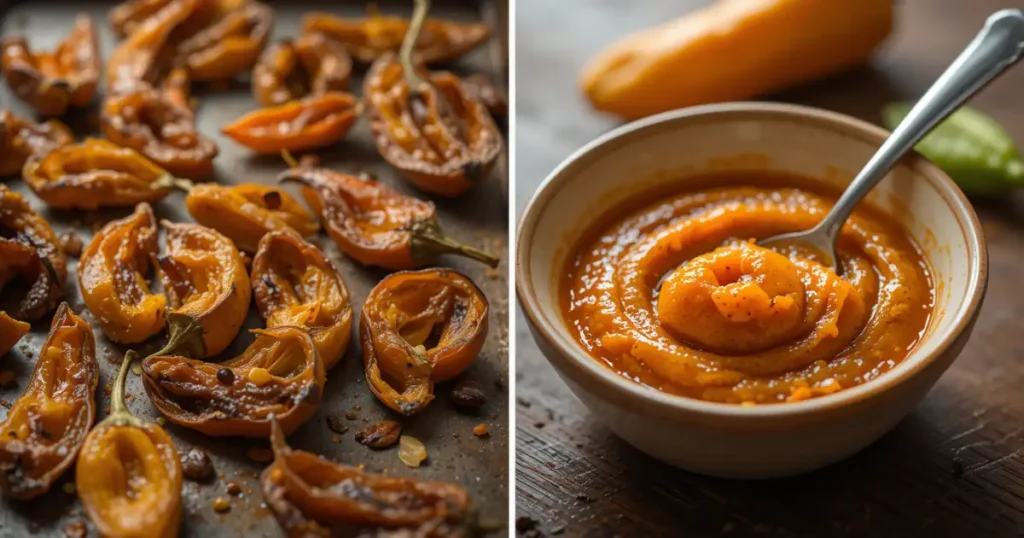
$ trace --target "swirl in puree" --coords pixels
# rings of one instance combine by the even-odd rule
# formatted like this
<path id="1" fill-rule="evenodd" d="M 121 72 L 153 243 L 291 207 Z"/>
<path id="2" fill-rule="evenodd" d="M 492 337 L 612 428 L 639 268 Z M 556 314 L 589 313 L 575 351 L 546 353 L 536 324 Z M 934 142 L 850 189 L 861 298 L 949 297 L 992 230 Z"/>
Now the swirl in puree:
<path id="1" fill-rule="evenodd" d="M 844 226 L 837 247 L 839 273 L 817 261 L 814 253 L 795 247 L 773 251 L 756 245 L 753 239 L 812 228 L 826 213 L 835 199 L 807 179 L 763 174 L 756 177 L 709 177 L 705 185 L 743 185 L 693 190 L 659 198 L 651 205 L 626 204 L 585 233 L 569 258 L 561 288 L 561 308 L 575 338 L 594 357 L 624 377 L 662 391 L 704 400 L 748 405 L 802 400 L 846 389 L 879 376 L 906 358 L 925 330 L 934 305 L 933 289 L 924 256 L 909 236 L 893 219 L 862 203 Z"/>

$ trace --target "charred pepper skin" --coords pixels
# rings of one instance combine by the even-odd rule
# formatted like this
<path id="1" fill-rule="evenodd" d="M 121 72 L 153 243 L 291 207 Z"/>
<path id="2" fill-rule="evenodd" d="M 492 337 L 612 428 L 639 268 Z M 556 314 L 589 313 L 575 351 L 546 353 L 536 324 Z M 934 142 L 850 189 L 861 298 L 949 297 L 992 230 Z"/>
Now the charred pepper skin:
<path id="1" fill-rule="evenodd" d="M 470 496 L 463 488 L 455 484 L 439 482 L 424 482 L 409 478 L 378 475 L 366 472 L 360 468 L 342 465 L 307 452 L 293 449 L 286 444 L 285 433 L 275 421 L 270 435 L 275 461 L 261 474 L 261 488 L 264 501 L 289 538 L 325 536 L 351 536 L 376 535 L 386 529 L 397 534 L 430 538 L 474 536 Z"/>
<path id="2" fill-rule="evenodd" d="M 330 369 L 343 357 L 349 345 L 353 314 L 349 290 L 339 271 L 320 249 L 291 232 L 273 231 L 264 236 L 253 259 L 251 279 L 256 304 L 268 327 L 291 326 L 305 327 L 313 338 L 325 368 Z"/>
<path id="3" fill-rule="evenodd" d="M 0 292 L 14 277 L 23 277 L 28 283 L 14 315 L 17 319 L 28 321 L 38 320 L 56 308 L 65 290 L 67 275 L 67 260 L 57 236 L 46 220 L 32 209 L 22 196 L 0 184 Z"/>
<path id="4" fill-rule="evenodd" d="M 488 304 L 485 296 L 469 278 L 449 269 L 427 269 L 395 273 L 382 280 L 369 294 L 361 312 L 360 335 L 367 384 L 380 401 L 390 408 L 404 415 L 420 413 L 433 398 L 433 383 L 453 378 L 466 369 L 476 358 L 484 345 L 488 328 Z M 437 343 L 427 348 L 435 338 Z"/>
<path id="5" fill-rule="evenodd" d="M 500 261 L 487 253 L 458 243 L 442 234 L 436 218 L 436 210 L 433 204 L 402 194 L 374 179 L 364 179 L 323 168 L 305 167 L 294 167 L 279 175 L 278 182 L 294 182 L 303 185 L 303 194 L 307 202 L 320 217 L 323 225 L 340 250 L 363 265 L 380 267 L 392 270 L 414 269 L 430 264 L 441 254 L 454 254 L 477 260 L 494 267 Z"/>
<path id="6" fill-rule="evenodd" d="M 16 499 L 30 499 L 44 494 L 74 461 L 85 437 L 95 419 L 95 393 L 99 379 L 99 369 L 95 357 L 95 342 L 90 323 L 73 313 L 65 302 L 58 310 L 54 317 L 48 338 L 43 345 L 25 393 L 14 403 L 0 427 L 0 488 L 5 496 Z"/>
<path id="7" fill-rule="evenodd" d="M 151 293 L 147 280 L 151 262 L 158 252 L 158 228 L 151 208 L 146 202 L 138 205 L 132 215 L 109 223 L 96 234 L 79 259 L 78 268 L 79 285 L 84 303 L 94 315 L 107 338 L 119 344 L 133 344 L 142 342 L 161 332 L 164 326 L 165 295 Z"/>
<path id="8" fill-rule="evenodd" d="M 374 63 L 364 81 L 364 97 L 368 106 L 371 130 L 380 155 L 421 190 L 446 197 L 458 196 L 488 176 L 503 146 L 502 137 L 486 107 L 468 94 L 458 76 L 447 72 L 427 73 L 420 69 L 420 77 L 430 82 L 419 88 L 410 88 L 402 66 L 394 54 L 386 54 Z"/>
<path id="9" fill-rule="evenodd" d="M 91 103 L 95 96 L 100 73 L 100 56 L 97 35 L 91 18 L 86 14 L 79 14 L 75 20 L 73 29 L 66 39 L 52 52 L 43 53 L 33 52 L 24 36 L 7 36 L 1 43 L 0 68 L 13 93 L 43 116 L 58 116 L 64 114 L 69 107 L 82 107 Z"/>
<path id="10" fill-rule="evenodd" d="M 288 434 L 313 414 L 322 397 L 325 379 L 324 368 L 315 344 L 306 329 L 286 326 L 263 330 L 255 330 L 256 339 L 243 354 L 226 362 L 216 363 L 176 356 L 153 356 L 143 361 L 143 383 L 152 403 L 170 421 L 211 436 L 239 436 L 264 438 L 270 435 L 271 417 L 277 417 Z M 222 374 L 226 369 L 231 375 Z"/>

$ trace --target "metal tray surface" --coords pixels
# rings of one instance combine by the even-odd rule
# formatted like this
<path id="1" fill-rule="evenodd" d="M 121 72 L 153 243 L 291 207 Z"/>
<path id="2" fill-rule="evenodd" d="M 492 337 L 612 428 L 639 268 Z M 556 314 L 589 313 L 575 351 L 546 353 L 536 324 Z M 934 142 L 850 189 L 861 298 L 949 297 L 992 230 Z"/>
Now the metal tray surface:
<path id="1" fill-rule="evenodd" d="M 402 419 L 379 403 L 365 385 L 357 333 L 359 309 L 370 290 L 387 272 L 363 267 L 342 255 L 323 232 L 313 239 L 337 265 L 350 289 L 354 309 L 353 338 L 346 357 L 328 373 L 325 395 L 316 414 L 288 438 L 291 445 L 348 464 L 365 464 L 367 470 L 428 480 L 453 481 L 468 489 L 483 521 L 508 527 L 508 276 L 507 169 L 504 157 L 491 178 L 455 200 L 434 198 L 443 230 L 455 239 L 501 256 L 497 271 L 464 259 L 443 256 L 438 263 L 469 275 L 484 292 L 490 303 L 489 335 L 481 355 L 461 377 L 436 386 L 437 399 L 420 415 Z M 164 426 L 181 454 L 196 446 L 209 452 L 218 477 L 208 484 L 184 481 L 182 536 L 282 536 L 284 532 L 262 504 L 257 477 L 265 465 L 246 456 L 251 447 L 269 447 L 267 441 L 238 438 L 212 438 L 169 422 Z M 199 129 L 219 145 L 214 181 L 227 184 L 249 182 L 270 184 L 286 165 L 278 158 L 257 156 L 220 134 L 220 127 L 256 107 L 247 80 L 223 89 L 193 88 L 200 104 L 197 113 Z M 103 57 L 108 59 L 116 42 L 106 17 L 114 1 L 13 2 L 0 0 L 0 34 L 26 34 L 33 46 L 50 48 L 66 34 L 76 12 L 89 12 L 98 26 Z M 64 536 L 66 525 L 86 521 L 90 537 L 96 535 L 73 491 L 74 470 L 69 469 L 46 495 L 28 502 L 0 500 L 0 536 Z M 487 20 L 496 30 L 494 39 L 447 68 L 463 74 L 486 73 L 500 89 L 506 85 L 506 50 L 500 30 L 506 23 L 504 1 L 465 2 L 434 0 L 431 16 L 462 20 Z M 324 166 L 352 173 L 369 172 L 400 191 L 430 199 L 404 180 L 378 156 L 364 117 L 340 144 L 318 153 Z M 354 441 L 355 432 L 386 417 L 403 423 L 403 433 L 417 437 L 427 446 L 429 457 L 424 466 L 410 469 L 399 461 L 396 447 L 376 452 Z M 47 315 L 0 363 L 0 370 L 14 371 L 16 384 L 0 389 L 0 418 L 23 391 L 52 318 Z M 58 234 L 74 229 L 86 245 L 103 223 L 130 213 L 130 208 L 95 212 L 49 211 L 20 179 L 7 179 L 7 185 L 24 195 L 51 223 Z M 303 13 L 317 9 L 355 17 L 366 15 L 366 2 L 269 1 L 275 12 L 274 39 L 297 35 Z M 110 400 L 108 390 L 126 348 L 109 342 L 93 322 L 101 374 L 97 422 L 104 417 Z M 489 396 L 486 404 L 475 416 L 458 413 L 447 401 L 453 385 L 465 378 L 478 382 Z M 144 393 L 140 377 L 130 374 L 126 386 L 131 411 L 143 419 L 156 420 L 159 415 Z M 99 97 L 91 108 L 73 111 L 64 119 L 79 137 L 96 132 Z M 158 218 L 190 222 L 181 193 L 174 193 L 154 206 Z M 253 340 L 247 330 L 264 326 L 253 304 L 245 328 L 219 360 L 237 355 Z M 75 311 L 94 321 L 82 302 L 77 286 L 77 259 L 69 258 L 67 300 Z M 32 112 L 0 83 L 0 106 L 30 116 Z M 379 3 L 381 12 L 410 15 L 412 2 L 388 1 Z M 340 415 L 350 427 L 342 436 L 327 428 L 327 416 Z M 229 513 L 215 513 L 211 502 L 220 496 L 232 501 Z M 471 431 L 480 422 L 488 425 L 490 437 L 478 438 Z M 228 481 L 241 485 L 242 495 L 233 498 L 225 491 Z M 162 336 L 137 348 L 144 354 L 162 344 Z M 357 68 L 351 88 L 361 95 L 362 69 Z"/>

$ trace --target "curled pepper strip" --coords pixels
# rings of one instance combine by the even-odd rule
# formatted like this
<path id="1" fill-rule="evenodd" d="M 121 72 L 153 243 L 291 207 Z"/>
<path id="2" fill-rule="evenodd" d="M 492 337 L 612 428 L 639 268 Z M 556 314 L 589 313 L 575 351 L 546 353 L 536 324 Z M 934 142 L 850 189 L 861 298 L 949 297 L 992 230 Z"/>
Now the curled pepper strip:
<path id="1" fill-rule="evenodd" d="M 193 179 L 203 179 L 213 172 L 213 160 L 218 154 L 218 146 L 198 132 L 192 110 L 181 105 L 181 95 L 145 88 L 107 99 L 101 119 L 104 135 L 115 144 L 136 150 L 155 162 L 175 176 Z"/>
<path id="2" fill-rule="evenodd" d="M 233 241 L 240 250 L 251 253 L 256 251 L 261 239 L 271 231 L 293 231 L 304 237 L 317 233 L 319 226 L 317 220 L 294 198 L 286 192 L 278 188 L 254 184 L 245 184 L 230 186 L 208 183 L 191 186 L 185 201 L 187 210 L 196 221 L 205 226 L 215 229 Z"/>
<path id="3" fill-rule="evenodd" d="M 219 354 L 230 344 L 244 323 L 251 297 L 249 278 L 240 254 L 231 241 L 215 230 L 197 224 L 162 222 L 160 223 L 166 231 L 166 254 L 157 259 L 158 273 L 170 305 L 167 314 L 170 342 L 166 348 L 156 354 L 166 354 L 187 345 L 192 357 L 207 358 Z M 201 338 L 193 340 L 193 334 L 200 334 Z M 181 343 L 182 338 L 190 340 L 189 344 Z"/>
<path id="4" fill-rule="evenodd" d="M 61 248 L 58 238 L 46 220 L 32 209 L 22 196 L 0 184 L 0 292 L 15 278 L 21 277 L 27 283 L 22 288 L 27 290 L 22 297 L 14 314 L 16 318 L 31 321 L 41 318 L 57 306 L 64 291 L 66 283 L 66 256 Z"/>
<path id="5" fill-rule="evenodd" d="M 342 92 L 329 92 L 319 95 L 315 95 L 276 106 L 250 112 L 222 129 L 223 133 L 242 145 L 262 154 L 277 154 L 283 151 L 304 151 L 333 145 L 344 137 L 361 113 L 361 105 L 353 95 Z"/>
<path id="6" fill-rule="evenodd" d="M 293 41 L 283 41 L 270 47 L 262 54 L 253 71 L 252 85 L 255 98 L 263 107 L 275 106 L 309 95 L 320 95 L 330 92 L 347 90 L 352 69 L 352 61 L 347 51 L 337 43 L 319 34 L 306 34 Z"/>
<path id="7" fill-rule="evenodd" d="M 310 13 L 303 18 L 303 31 L 321 33 L 342 44 L 354 58 L 363 63 L 371 63 L 390 52 L 397 52 L 410 27 L 410 19 L 388 16 L 373 16 L 363 19 L 345 19 L 325 13 Z M 480 23 L 465 23 L 436 19 L 427 19 L 415 47 L 415 57 L 417 61 L 428 64 L 448 62 L 459 58 L 487 40 L 490 35 L 490 26 Z"/>
<path id="8" fill-rule="evenodd" d="M 237 0 L 222 0 L 218 6 L 220 12 L 212 23 L 177 45 L 178 60 L 177 64 L 186 66 L 192 79 L 198 81 L 208 81 L 229 79 L 252 69 L 267 43 L 273 23 L 272 10 L 263 3 Z"/>
<path id="9" fill-rule="evenodd" d="M 369 536 L 386 529 L 409 531 L 407 536 L 428 537 L 457 537 L 473 535 L 469 493 L 455 483 L 425 482 L 403 477 L 375 475 L 356 467 L 341 465 L 311 453 L 290 448 L 280 425 L 274 419 L 271 437 L 274 461 L 261 475 L 262 494 L 265 503 L 289 537 L 340 536 Z"/>
<path id="10" fill-rule="evenodd" d="M 433 383 L 454 378 L 471 364 L 483 347 L 488 329 L 488 304 L 485 296 L 468 277 L 446 268 L 392 273 L 371 290 L 362 309 L 360 335 L 367 383 L 378 399 L 390 408 L 405 415 L 419 413 L 433 398 Z"/>
<path id="11" fill-rule="evenodd" d="M 484 105 L 469 97 L 457 75 L 446 72 L 430 73 L 429 83 L 410 86 L 402 66 L 394 54 L 387 54 L 373 64 L 364 82 L 364 98 L 369 106 L 372 132 L 380 155 L 420 189 L 444 196 L 457 196 L 488 175 L 502 148 L 502 137 Z M 423 81 L 426 74 L 422 69 L 416 76 Z"/>
<path id="12" fill-rule="evenodd" d="M 460 244 L 442 234 L 437 221 L 435 206 L 431 203 L 404 195 L 373 179 L 364 179 L 322 168 L 293 167 L 277 177 L 280 182 L 296 182 L 305 186 L 303 193 L 307 202 L 321 218 L 322 223 L 340 250 L 364 265 L 381 267 L 394 270 L 411 269 L 430 264 L 439 254 L 454 254 L 474 259 L 494 267 L 500 261 L 491 255 L 471 247 Z"/>
<path id="13" fill-rule="evenodd" d="M 100 58 L 97 35 L 91 18 L 86 14 L 76 16 L 74 28 L 65 40 L 51 53 L 33 53 L 24 36 L 9 36 L 2 41 L 2 58 L 0 62 L 5 79 L 16 95 L 43 115 L 51 116 L 64 114 L 69 106 L 80 107 L 88 105 L 95 97 L 100 71 Z"/>
<path id="14" fill-rule="evenodd" d="M 120 344 L 140 343 L 160 332 L 163 328 L 166 299 L 163 295 L 150 293 L 146 277 L 150 268 L 150 260 L 158 253 L 158 232 L 151 206 L 141 202 L 130 216 L 109 223 L 95 235 L 81 256 L 78 265 L 79 286 L 83 300 L 109 339 Z"/>
<path id="15" fill-rule="evenodd" d="M 156 14 L 175 0 L 127 0 L 111 9 L 108 15 L 108 19 L 114 31 L 115 36 L 120 39 L 124 39 L 133 33 L 144 22 Z"/>
<path id="16" fill-rule="evenodd" d="M 308 328 L 326 370 L 341 360 L 349 344 L 352 318 L 352 307 L 348 288 L 336 267 L 318 248 L 291 233 L 275 231 L 264 236 L 253 259 L 251 280 L 256 304 L 268 327 L 297 326 Z"/>
<path id="17" fill-rule="evenodd" d="M 93 210 L 102 207 L 132 206 L 142 202 L 156 202 L 164 198 L 171 190 L 166 184 L 170 174 L 136 151 L 101 139 L 88 139 L 81 143 L 57 147 L 43 156 L 30 158 L 23 171 L 23 177 L 31 189 L 52 208 Z"/>
<path id="18" fill-rule="evenodd" d="M 0 425 L 0 486 L 6 496 L 18 499 L 30 499 L 45 493 L 53 483 L 73 463 L 84 438 L 95 420 L 94 395 L 99 379 L 99 370 L 95 357 L 95 343 L 90 323 L 77 316 L 64 302 L 58 310 L 51 325 L 50 334 L 41 349 L 26 391 L 9 410 L 6 418 Z"/>
<path id="19" fill-rule="evenodd" d="M 154 356 L 143 360 L 143 379 L 146 392 L 159 411 L 174 423 L 213 436 L 267 437 L 271 432 L 271 417 L 277 416 L 288 434 L 312 415 L 321 399 L 325 380 L 324 367 L 313 341 L 305 329 L 297 327 L 278 327 L 264 330 L 253 330 L 257 337 L 242 355 L 219 364 L 175 356 Z"/>
<path id="20" fill-rule="evenodd" d="M 58 120 L 53 119 L 45 122 L 35 123 L 6 110 L 0 112 L 0 177 L 10 176 L 20 174 L 25 164 L 30 157 L 47 153 L 54 148 L 73 143 L 74 136 L 68 127 Z"/>
<path id="21" fill-rule="evenodd" d="M 109 95 L 108 100 L 112 97 L 150 87 L 158 76 L 166 55 L 165 47 L 168 43 L 173 31 L 194 14 L 199 6 L 199 0 L 175 0 L 160 2 L 132 2 L 116 8 L 111 14 L 112 18 L 122 7 L 140 5 L 143 9 L 127 38 L 115 49 L 107 63 L 106 80 Z"/>
<path id="22" fill-rule="evenodd" d="M 2 357 L 12 349 L 17 343 L 31 328 L 29 324 L 15 319 L 11 317 L 4 311 L 0 311 L 0 357 Z"/>
<path id="23" fill-rule="evenodd" d="M 124 387 L 130 365 L 137 356 L 134 351 L 127 351 L 111 393 L 111 414 L 87 435 L 78 456 L 76 468 L 76 489 L 86 513 L 101 536 L 150 536 L 165 538 L 177 536 L 180 525 L 182 475 L 180 458 L 172 440 L 161 427 L 133 416 L 125 404 Z"/>

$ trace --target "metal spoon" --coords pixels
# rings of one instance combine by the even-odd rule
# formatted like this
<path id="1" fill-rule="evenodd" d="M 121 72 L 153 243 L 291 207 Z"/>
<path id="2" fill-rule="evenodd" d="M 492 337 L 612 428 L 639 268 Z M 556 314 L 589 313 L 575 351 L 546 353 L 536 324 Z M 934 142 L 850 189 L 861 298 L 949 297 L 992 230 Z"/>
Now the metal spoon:
<path id="1" fill-rule="evenodd" d="M 891 169 L 908 151 L 939 123 L 977 92 L 1024 56 L 1024 11 L 1017 9 L 1004 9 L 989 16 L 983 29 L 919 101 L 855 178 L 823 220 L 810 230 L 773 236 L 757 242 L 762 247 L 782 246 L 801 243 L 820 255 L 822 264 L 837 268 L 835 245 L 841 229 L 856 205 Z"/>

